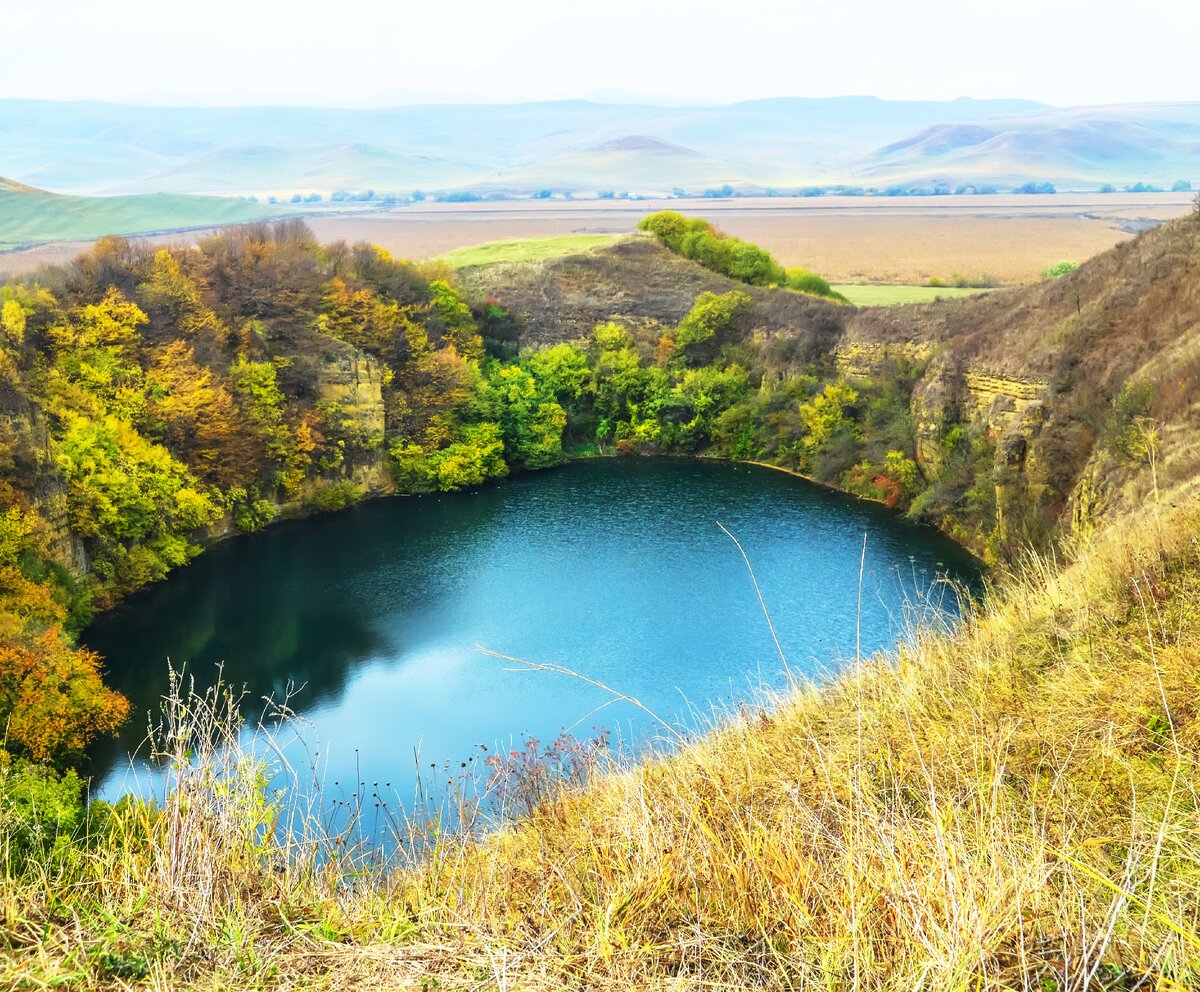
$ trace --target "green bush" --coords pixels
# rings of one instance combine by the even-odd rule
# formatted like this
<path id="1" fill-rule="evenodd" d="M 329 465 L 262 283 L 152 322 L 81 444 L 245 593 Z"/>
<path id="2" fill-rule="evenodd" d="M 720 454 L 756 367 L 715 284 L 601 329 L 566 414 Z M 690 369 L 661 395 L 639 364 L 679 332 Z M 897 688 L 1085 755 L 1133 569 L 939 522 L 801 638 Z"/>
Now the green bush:
<path id="1" fill-rule="evenodd" d="M 321 486 L 305 500 L 305 505 L 308 509 L 318 512 L 332 512 L 352 506 L 358 502 L 359 495 L 352 483 L 347 480 L 333 484 Z"/>
<path id="2" fill-rule="evenodd" d="M 18 762 L 0 771 L 0 847 L 10 860 L 10 868 L 18 868 L 31 859 L 45 864 L 63 851 L 69 844 L 72 835 L 83 822 L 84 806 L 82 798 L 83 783 L 73 769 L 61 775 L 43 765 Z"/>
<path id="3" fill-rule="evenodd" d="M 1042 279 L 1046 280 L 1057 278 L 1078 268 L 1078 263 L 1069 261 L 1061 261 L 1043 270 L 1040 274 Z"/>

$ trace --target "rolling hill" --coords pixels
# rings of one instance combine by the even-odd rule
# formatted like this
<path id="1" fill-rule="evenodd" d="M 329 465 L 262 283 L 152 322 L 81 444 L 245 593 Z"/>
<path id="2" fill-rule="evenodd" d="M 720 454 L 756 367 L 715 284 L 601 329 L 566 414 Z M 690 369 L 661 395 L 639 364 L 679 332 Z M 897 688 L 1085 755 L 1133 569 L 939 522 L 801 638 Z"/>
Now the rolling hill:
<path id="1" fill-rule="evenodd" d="M 971 123 L 935 124 L 881 148 L 853 163 L 853 172 L 865 180 L 916 181 L 938 178 L 954 183 L 982 180 L 1019 184 L 1030 177 L 1073 188 L 1107 182 L 1144 182 L 1170 187 L 1175 180 L 1196 180 L 1200 155 L 1200 104 L 1173 104 L 1043 110 Z"/>
<path id="2" fill-rule="evenodd" d="M 278 208 L 228 198 L 161 193 L 107 197 L 72 196 L 52 193 L 0 177 L 0 250 L 60 240 L 91 240 L 111 234 L 131 235 L 178 229 L 241 223 L 278 215 Z"/>
<path id="3" fill-rule="evenodd" d="M 737 188 L 898 182 L 957 174 L 997 182 L 1043 178 L 1094 187 L 1098 179 L 1123 184 L 1189 178 L 1200 129 L 1200 103 L 1065 109 L 1019 100 L 888 101 L 866 95 L 820 99 L 782 98 L 713 106 L 666 106 L 574 100 L 504 105 L 443 104 L 375 109 L 237 107 L 231 108 L 160 108 L 88 102 L 0 100 L 0 173 L 57 192 L 82 194 L 331 192 L 341 188 L 397 193 L 425 190 L 523 191 L 555 186 L 576 190 L 613 188 L 650 193 L 729 182 Z"/>

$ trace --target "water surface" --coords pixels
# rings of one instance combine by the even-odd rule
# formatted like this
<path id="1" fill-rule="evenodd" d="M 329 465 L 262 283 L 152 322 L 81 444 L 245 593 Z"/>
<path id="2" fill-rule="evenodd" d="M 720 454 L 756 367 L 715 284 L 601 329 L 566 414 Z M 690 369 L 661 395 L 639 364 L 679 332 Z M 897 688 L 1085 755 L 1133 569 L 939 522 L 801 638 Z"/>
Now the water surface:
<path id="1" fill-rule="evenodd" d="M 92 756 L 103 796 L 130 789 L 128 752 L 138 745 L 167 685 L 167 660 L 210 682 L 220 662 L 227 682 L 247 685 L 251 701 L 297 689 L 291 704 L 308 723 L 308 749 L 319 756 L 327 781 L 387 780 L 403 802 L 414 793 L 417 766 L 457 766 L 485 746 L 507 748 L 527 734 L 549 741 L 564 727 L 585 738 L 603 727 L 632 742 L 657 731 L 640 710 L 581 680 L 515 665 L 481 652 L 481 648 L 536 664 L 563 665 L 641 701 L 666 723 L 696 726 L 712 708 L 751 698 L 760 686 L 784 686 L 783 666 L 742 555 L 717 522 L 736 535 L 752 565 L 788 664 L 797 676 L 818 677 L 854 657 L 858 635 L 864 654 L 893 645 L 910 619 L 908 605 L 934 598 L 953 610 L 954 595 L 938 576 L 977 579 L 976 561 L 939 533 L 907 524 L 886 508 L 845 497 L 768 468 L 692 459 L 592 460 L 528 475 L 471 493 L 385 498 L 341 514 L 288 523 L 220 544 L 189 566 L 98 619 L 84 634 L 83 642 L 106 657 L 111 683 L 130 698 L 135 713 L 121 739 Z M 861 633 L 858 629 L 859 573 L 865 533 Z"/>

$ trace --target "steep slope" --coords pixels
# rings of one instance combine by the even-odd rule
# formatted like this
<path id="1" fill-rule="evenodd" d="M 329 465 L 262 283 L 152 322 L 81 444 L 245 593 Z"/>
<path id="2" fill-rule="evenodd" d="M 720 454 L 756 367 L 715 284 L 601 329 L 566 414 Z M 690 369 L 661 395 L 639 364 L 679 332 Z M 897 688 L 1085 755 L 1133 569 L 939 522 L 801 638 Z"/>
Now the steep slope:
<path id="1" fill-rule="evenodd" d="M 743 292 L 752 302 L 737 332 L 758 382 L 781 383 L 816 372 L 828 380 L 842 376 L 852 385 L 880 389 L 904 366 L 915 372 L 909 404 L 912 454 L 936 499 L 916 508 L 975 549 L 990 554 L 1094 524 L 1095 518 L 1133 497 L 1122 495 L 1125 483 L 1149 458 L 1135 435 L 1161 421 L 1176 425 L 1155 444 L 1173 446 L 1161 453 L 1160 485 L 1180 483 L 1196 468 L 1195 453 L 1185 440 L 1193 423 L 1198 374 L 1194 353 L 1200 330 L 1200 223 L 1194 215 L 1144 233 L 1056 280 L 967 298 L 906 306 L 855 310 L 803 295 L 742 285 L 703 269 L 642 238 L 585 255 L 465 270 L 459 275 L 469 298 L 495 297 L 518 316 L 522 342 L 529 346 L 581 339 L 599 322 L 614 319 L 645 328 L 647 339 L 684 318 L 699 293 Z M 952 461 L 964 457 L 966 437 L 973 437 L 974 467 L 960 470 L 960 483 L 952 487 L 943 480 Z M 987 512 L 977 513 L 963 500 L 977 500 L 986 489 Z"/>

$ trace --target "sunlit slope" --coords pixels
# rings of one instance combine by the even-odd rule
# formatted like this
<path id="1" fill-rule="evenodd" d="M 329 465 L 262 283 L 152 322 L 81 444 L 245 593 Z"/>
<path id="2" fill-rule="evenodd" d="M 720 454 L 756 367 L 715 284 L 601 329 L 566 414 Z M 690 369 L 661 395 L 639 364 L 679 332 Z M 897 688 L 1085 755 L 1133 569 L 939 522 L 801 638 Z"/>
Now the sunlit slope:
<path id="1" fill-rule="evenodd" d="M 129 235 L 185 228 L 246 222 L 279 214 L 277 208 L 226 198 L 172 194 L 154 194 L 108 197 L 84 197 L 55 194 L 0 178 L 0 249 L 60 240 L 90 240 L 109 235 Z"/>
<path id="2" fill-rule="evenodd" d="M 610 245 L 619 240 L 629 239 L 632 235 L 614 234 L 583 234 L 557 237 L 502 240 L 458 248 L 439 257 L 455 269 L 499 263 L 540 260 L 575 254 Z"/>

